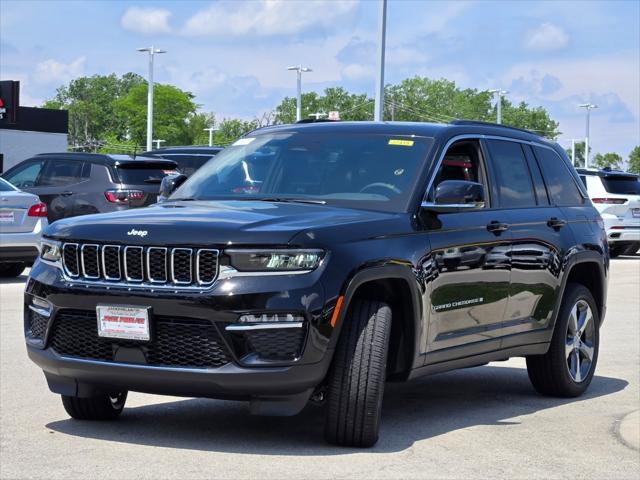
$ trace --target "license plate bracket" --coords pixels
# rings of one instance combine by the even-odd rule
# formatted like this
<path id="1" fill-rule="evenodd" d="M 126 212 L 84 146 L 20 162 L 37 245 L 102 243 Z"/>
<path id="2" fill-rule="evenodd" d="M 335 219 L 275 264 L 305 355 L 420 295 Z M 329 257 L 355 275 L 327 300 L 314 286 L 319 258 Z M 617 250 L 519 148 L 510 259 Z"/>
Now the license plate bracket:
<path id="1" fill-rule="evenodd" d="M 150 307 L 131 306 L 123 305 L 97 305 L 96 310 L 98 334 L 101 337 L 145 342 L 149 341 L 151 337 L 150 330 Z"/>

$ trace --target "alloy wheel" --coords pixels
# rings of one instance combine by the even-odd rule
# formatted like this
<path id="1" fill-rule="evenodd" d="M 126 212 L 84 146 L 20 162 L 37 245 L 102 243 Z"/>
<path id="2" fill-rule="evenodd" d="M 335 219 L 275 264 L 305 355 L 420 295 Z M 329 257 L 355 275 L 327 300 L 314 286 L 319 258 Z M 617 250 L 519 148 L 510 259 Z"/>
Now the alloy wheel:
<path id="1" fill-rule="evenodd" d="M 584 381 L 587 377 L 591 369 L 595 350 L 595 324 L 590 306 L 585 300 L 579 299 L 571 310 L 567 328 L 565 348 L 566 358 L 566 364 L 571 378 L 577 383 Z"/>

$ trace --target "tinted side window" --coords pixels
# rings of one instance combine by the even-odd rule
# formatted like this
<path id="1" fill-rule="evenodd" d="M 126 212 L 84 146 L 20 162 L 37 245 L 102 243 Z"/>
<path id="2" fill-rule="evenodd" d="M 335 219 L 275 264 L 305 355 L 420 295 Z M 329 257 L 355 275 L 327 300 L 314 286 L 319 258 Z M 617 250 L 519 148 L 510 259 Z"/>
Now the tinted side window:
<path id="1" fill-rule="evenodd" d="M 58 186 L 67 185 L 80 182 L 83 178 L 82 174 L 84 163 L 76 160 L 58 159 L 54 159 L 52 160 L 48 160 L 43 173 L 38 183 L 39 186 Z"/>
<path id="2" fill-rule="evenodd" d="M 556 205 L 562 206 L 579 205 L 583 204 L 583 198 L 568 167 L 564 161 L 559 155 L 549 148 L 535 147 L 535 153 L 539 161 L 547 186 L 548 191 L 552 201 Z"/>
<path id="3" fill-rule="evenodd" d="M 507 208 L 528 207 L 536 205 L 536 199 L 531 178 L 526 160 L 521 145 L 516 142 L 497 140 L 489 140 L 488 143 L 491 154 L 493 168 L 495 173 L 495 179 L 500 201 L 500 206 Z"/>
<path id="4" fill-rule="evenodd" d="M 4 176 L 4 178 L 18 188 L 27 188 L 35 186 L 36 182 L 44 164 L 44 160 L 40 160 L 36 161 L 30 161 L 18 166 L 13 170 Z"/>

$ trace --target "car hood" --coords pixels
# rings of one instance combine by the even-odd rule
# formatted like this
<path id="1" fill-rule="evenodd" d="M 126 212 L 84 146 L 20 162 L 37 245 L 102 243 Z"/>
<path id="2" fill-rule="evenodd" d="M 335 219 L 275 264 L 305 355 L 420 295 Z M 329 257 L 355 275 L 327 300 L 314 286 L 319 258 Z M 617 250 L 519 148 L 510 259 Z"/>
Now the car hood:
<path id="1" fill-rule="evenodd" d="M 317 205 L 254 201 L 201 201 L 197 202 L 169 202 L 149 207 L 118 212 L 70 218 L 54 222 L 44 234 L 57 239 L 87 242 L 139 245 L 195 245 L 287 245 L 299 232 L 309 232 L 300 239 L 306 243 L 313 243 L 315 232 L 339 229 L 341 239 L 389 234 L 401 230 L 406 221 L 399 220 L 406 215 L 334 207 L 326 205 Z"/>

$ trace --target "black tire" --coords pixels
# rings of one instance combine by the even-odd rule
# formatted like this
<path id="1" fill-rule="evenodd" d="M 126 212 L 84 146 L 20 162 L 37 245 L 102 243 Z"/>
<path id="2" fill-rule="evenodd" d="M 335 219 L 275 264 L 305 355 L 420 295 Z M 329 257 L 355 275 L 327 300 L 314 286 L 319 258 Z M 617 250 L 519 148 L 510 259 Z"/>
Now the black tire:
<path id="1" fill-rule="evenodd" d="M 0 266 L 0 278 L 14 278 L 20 276 L 26 268 L 24 263 L 2 263 Z"/>
<path id="2" fill-rule="evenodd" d="M 126 402 L 127 391 L 112 395 L 105 394 L 87 398 L 61 395 L 63 405 L 67 413 L 73 418 L 79 420 L 111 420 L 117 418 L 121 413 Z"/>
<path id="3" fill-rule="evenodd" d="M 377 301 L 356 299 L 352 303 L 347 314 L 334 357 L 332 369 L 329 379 L 325 421 L 325 439 L 332 444 L 355 447 L 372 447 L 378 439 L 386 372 L 387 357 L 392 317 L 391 309 L 387 304 Z"/>
<path id="4" fill-rule="evenodd" d="M 549 349 L 545 355 L 530 356 L 526 358 L 527 369 L 530 380 L 536 390 L 543 395 L 562 397 L 576 397 L 581 395 L 588 387 L 592 380 L 597 364 L 599 345 L 599 316 L 595 301 L 590 291 L 582 284 L 570 283 L 566 287 Z M 592 336 L 589 342 L 593 351 L 588 373 L 579 381 L 575 380 L 570 372 L 569 357 L 567 353 L 568 337 L 570 333 L 568 329 L 571 316 L 571 310 L 580 302 L 586 302 L 591 311 L 593 326 Z"/>
<path id="5" fill-rule="evenodd" d="M 638 250 L 640 250 L 640 243 L 634 243 L 626 247 L 626 248 L 622 254 L 625 255 L 630 256 L 634 256 L 638 254 Z"/>

